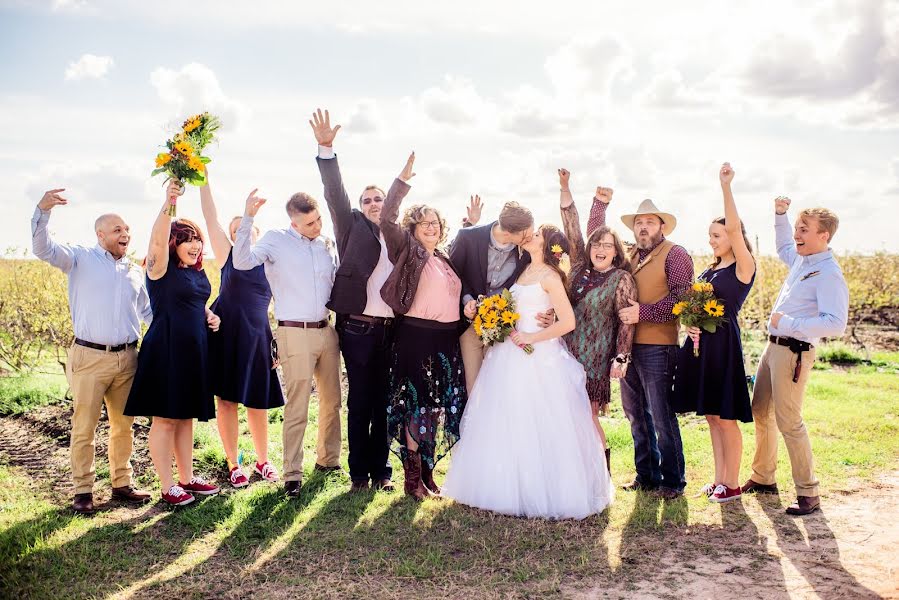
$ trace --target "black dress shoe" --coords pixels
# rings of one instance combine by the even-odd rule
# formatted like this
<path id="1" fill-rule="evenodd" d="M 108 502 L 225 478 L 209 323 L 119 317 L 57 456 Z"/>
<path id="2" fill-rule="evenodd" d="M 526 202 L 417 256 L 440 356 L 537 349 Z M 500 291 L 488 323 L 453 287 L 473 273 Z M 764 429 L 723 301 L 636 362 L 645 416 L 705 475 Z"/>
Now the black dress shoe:
<path id="1" fill-rule="evenodd" d="M 331 466 L 324 466 L 316 463 L 314 469 L 320 472 L 328 473 L 328 474 L 342 470 L 339 465 Z"/>
<path id="2" fill-rule="evenodd" d="M 299 497 L 301 488 L 301 481 L 286 481 L 284 485 L 284 492 L 287 497 L 294 498 Z"/>
<path id="3" fill-rule="evenodd" d="M 779 494 L 777 484 L 761 484 L 751 479 L 749 479 L 741 488 L 742 493 L 771 494 L 775 495 Z"/>
<path id="4" fill-rule="evenodd" d="M 628 491 L 653 491 L 658 488 L 657 486 L 645 484 L 636 479 L 622 486 L 621 489 Z"/>
<path id="5" fill-rule="evenodd" d="M 80 494 L 75 494 L 73 501 L 72 507 L 75 512 L 80 514 L 89 515 L 95 513 L 95 508 L 93 502 L 92 493 L 82 493 Z"/>
<path id="6" fill-rule="evenodd" d="M 819 496 L 797 496 L 797 501 L 786 508 L 786 513 L 790 515 L 799 516 L 807 515 L 819 509 L 820 507 L 820 503 Z"/>

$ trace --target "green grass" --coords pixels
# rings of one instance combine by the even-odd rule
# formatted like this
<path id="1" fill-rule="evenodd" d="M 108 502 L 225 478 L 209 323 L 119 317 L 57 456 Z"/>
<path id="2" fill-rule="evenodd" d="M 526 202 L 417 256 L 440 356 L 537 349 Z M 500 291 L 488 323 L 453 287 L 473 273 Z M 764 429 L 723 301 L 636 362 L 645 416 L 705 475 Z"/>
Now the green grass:
<path id="1" fill-rule="evenodd" d="M 0 467 L 0 597 L 64 597 L 157 596 L 222 597 L 242 581 L 246 595 L 256 591 L 287 597 L 365 597 L 433 595 L 443 597 L 556 596 L 564 583 L 598 576 L 618 581 L 651 576 L 653 563 L 676 547 L 687 565 L 692 552 L 707 556 L 756 551 L 760 561 L 769 557 L 750 534 L 763 526 L 741 508 L 727 511 L 692 496 L 711 477 L 712 463 L 706 421 L 689 416 L 681 420 L 689 486 L 688 497 L 667 503 L 653 495 L 618 492 L 613 506 L 603 514 L 578 522 L 552 522 L 504 517 L 437 500 L 417 504 L 396 493 L 346 494 L 349 482 L 344 475 L 325 477 L 314 471 L 315 419 L 311 419 L 306 441 L 306 480 L 299 500 L 285 500 L 278 487 L 259 483 L 237 492 L 229 491 L 174 512 L 156 504 L 133 510 L 115 508 L 90 518 L 72 516 L 60 500 L 17 468 Z M 826 497 L 840 490 L 853 489 L 897 465 L 899 451 L 899 376 L 867 366 L 848 371 L 815 371 L 808 389 L 804 411 L 815 453 L 817 471 Z M 612 416 L 603 421 L 612 447 L 612 469 L 617 485 L 632 477 L 632 447 L 629 428 L 616 397 Z M 195 459 L 199 471 L 221 474 L 223 457 L 214 422 L 197 426 Z M 747 533 L 748 545 L 735 549 L 709 542 L 701 531 L 718 532 L 723 525 Z M 790 465 L 781 443 L 778 482 L 791 498 Z M 753 425 L 744 425 L 744 477 L 748 472 L 754 441 Z M 280 419 L 271 425 L 270 455 L 280 464 Z M 247 464 L 255 458 L 244 423 L 241 444 Z M 438 482 L 447 465 L 439 464 Z"/>
<path id="2" fill-rule="evenodd" d="M 16 415 L 37 407 L 60 402 L 67 390 L 67 384 L 63 375 L 49 374 L 30 374 L 28 375 L 11 375 L 0 377 L 0 416 Z"/>

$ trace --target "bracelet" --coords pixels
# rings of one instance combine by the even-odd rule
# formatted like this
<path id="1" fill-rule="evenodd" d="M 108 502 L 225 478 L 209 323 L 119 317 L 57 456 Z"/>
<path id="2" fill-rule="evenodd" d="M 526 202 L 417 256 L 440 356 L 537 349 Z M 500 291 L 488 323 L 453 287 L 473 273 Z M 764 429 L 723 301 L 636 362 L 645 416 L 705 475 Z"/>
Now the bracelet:
<path id="1" fill-rule="evenodd" d="M 628 365 L 631 361 L 631 353 L 622 353 L 615 356 L 612 360 L 612 362 L 622 365 Z"/>
<path id="2" fill-rule="evenodd" d="M 560 187 L 560 193 L 567 193 L 571 194 L 570 189 L 561 189 Z"/>

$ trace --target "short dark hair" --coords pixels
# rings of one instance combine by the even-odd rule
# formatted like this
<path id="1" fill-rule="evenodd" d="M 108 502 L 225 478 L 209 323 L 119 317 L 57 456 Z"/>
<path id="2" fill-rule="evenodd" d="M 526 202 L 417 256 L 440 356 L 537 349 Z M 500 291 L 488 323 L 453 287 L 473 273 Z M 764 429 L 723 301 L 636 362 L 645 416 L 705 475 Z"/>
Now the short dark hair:
<path id="1" fill-rule="evenodd" d="M 375 190 L 379 191 L 384 199 L 386 199 L 386 195 L 384 191 L 379 186 L 375 185 L 368 185 L 362 190 L 364 191 L 360 194 L 359 201 L 361 205 L 363 198 L 364 194 L 368 191 Z"/>
<path id="2" fill-rule="evenodd" d="M 498 221 L 501 228 L 505 231 L 509 233 L 515 234 L 523 232 L 533 226 L 534 222 L 533 216 L 530 210 L 520 205 L 518 202 L 512 201 L 505 203 L 499 214 Z"/>
<path id="3" fill-rule="evenodd" d="M 298 214 L 308 214 L 319 208 L 318 203 L 315 198 L 308 194 L 303 192 L 299 192 L 290 197 L 286 205 L 287 214 L 292 217 Z"/>
<path id="4" fill-rule="evenodd" d="M 197 238 L 205 247 L 205 239 L 199 226 L 194 222 L 188 219 L 180 218 L 171 222 L 170 229 L 170 235 L 168 244 L 169 252 L 169 261 L 177 263 L 178 260 L 176 250 L 177 246 L 191 241 Z M 201 251 L 197 261 L 191 268 L 200 271 L 203 269 L 203 255 Z"/>

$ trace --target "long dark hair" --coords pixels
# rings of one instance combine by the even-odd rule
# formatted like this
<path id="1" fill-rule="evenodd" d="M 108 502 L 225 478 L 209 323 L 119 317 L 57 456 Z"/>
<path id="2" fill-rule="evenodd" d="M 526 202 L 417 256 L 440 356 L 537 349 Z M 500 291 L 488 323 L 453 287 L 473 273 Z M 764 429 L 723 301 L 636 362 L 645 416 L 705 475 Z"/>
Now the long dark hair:
<path id="1" fill-rule="evenodd" d="M 747 248 L 750 253 L 754 257 L 753 247 L 747 235 L 744 224 L 741 219 L 740 224 L 741 233 Z M 712 221 L 713 224 L 718 224 L 726 227 L 726 218 L 722 216 L 717 218 Z M 721 257 L 716 257 L 715 261 L 712 263 L 711 268 L 715 268 L 721 263 Z"/>
<path id="2" fill-rule="evenodd" d="M 588 238 L 584 248 L 585 254 L 583 268 L 592 268 L 592 262 L 590 256 L 590 248 L 594 243 L 599 243 L 603 236 L 610 235 L 613 239 L 616 255 L 611 264 L 612 267 L 631 272 L 632 268 L 621 239 L 617 232 L 607 225 L 602 225 L 592 232 Z"/>
<path id="3" fill-rule="evenodd" d="M 557 245 L 561 248 L 563 253 L 570 255 L 570 244 L 568 239 L 559 228 L 551 224 L 543 224 L 538 228 L 544 238 L 543 257 L 545 264 L 551 268 L 559 275 L 567 292 L 569 285 L 568 276 L 560 265 L 560 258 L 552 252 L 552 247 Z"/>

